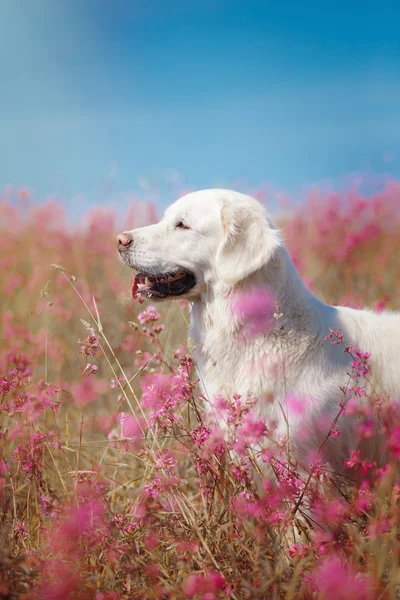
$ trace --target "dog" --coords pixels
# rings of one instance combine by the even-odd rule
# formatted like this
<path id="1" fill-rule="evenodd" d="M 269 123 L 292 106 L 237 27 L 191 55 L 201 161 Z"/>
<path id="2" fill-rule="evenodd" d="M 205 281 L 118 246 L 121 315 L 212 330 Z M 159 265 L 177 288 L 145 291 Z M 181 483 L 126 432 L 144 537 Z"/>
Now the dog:
<path id="1" fill-rule="evenodd" d="M 359 348 L 371 354 L 370 392 L 398 400 L 400 389 L 400 315 L 396 313 L 381 313 L 325 304 L 306 288 L 292 262 L 279 231 L 261 204 L 249 195 L 222 189 L 208 189 L 187 194 L 168 207 L 160 223 L 118 234 L 117 241 L 121 261 L 138 272 L 133 281 L 133 294 L 154 301 L 185 298 L 191 302 L 191 338 L 204 393 L 211 400 L 221 394 L 257 398 L 257 410 L 269 423 L 273 423 L 277 437 L 290 435 L 299 461 L 306 466 L 312 454 L 323 442 L 347 392 L 354 382 L 350 376 L 352 365 L 351 351 L 343 352 L 344 346 Z M 253 289 L 262 297 L 263 290 L 274 299 L 274 311 L 267 327 L 246 334 L 246 315 L 236 308 L 239 295 L 252 293 Z M 337 472 L 343 472 L 343 465 L 350 449 L 356 447 L 353 417 L 344 415 L 338 420 L 339 440 L 328 439 L 324 449 L 324 460 Z M 328 334 L 339 331 L 344 343 L 333 344 Z M 288 398 L 296 398 L 297 411 L 288 411 Z"/>

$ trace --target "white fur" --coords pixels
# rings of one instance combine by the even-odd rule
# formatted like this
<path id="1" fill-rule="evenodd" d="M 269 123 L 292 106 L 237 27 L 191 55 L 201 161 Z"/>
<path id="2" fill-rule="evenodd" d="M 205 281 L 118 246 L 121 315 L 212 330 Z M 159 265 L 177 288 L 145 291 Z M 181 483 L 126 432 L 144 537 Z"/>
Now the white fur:
<path id="1" fill-rule="evenodd" d="M 325 339 L 330 330 L 340 330 L 344 335 L 345 344 L 351 344 L 371 353 L 372 376 L 376 390 L 398 400 L 400 388 L 400 315 L 396 313 L 376 314 L 370 311 L 328 306 L 307 290 L 295 269 L 279 233 L 260 204 L 249 196 L 228 190 L 215 189 L 189 193 L 169 207 L 160 223 L 131 231 L 134 242 L 122 259 L 133 268 L 155 273 L 185 269 L 195 273 L 198 285 L 187 295 L 192 304 L 192 324 L 190 336 L 194 344 L 196 361 L 206 394 L 211 400 L 217 393 L 251 395 L 258 399 L 258 409 L 269 422 L 276 421 L 278 434 L 285 434 L 288 426 L 300 459 L 307 461 L 308 452 L 317 448 L 330 427 L 322 431 L 316 426 L 322 414 L 331 422 L 338 411 L 343 394 L 340 388 L 349 384 L 350 357 L 338 346 Z M 273 329 L 248 338 L 243 336 L 242 325 L 232 310 L 235 294 L 255 287 L 264 285 L 275 292 L 281 315 Z M 326 445 L 326 458 L 335 470 L 343 470 L 343 461 L 349 449 L 356 446 L 351 418 L 341 417 L 338 425 L 342 435 Z M 286 394 L 294 394 L 304 401 L 304 410 L 299 414 L 292 414 L 285 409 Z M 178 229 L 174 226 L 181 220 L 191 229 Z"/>

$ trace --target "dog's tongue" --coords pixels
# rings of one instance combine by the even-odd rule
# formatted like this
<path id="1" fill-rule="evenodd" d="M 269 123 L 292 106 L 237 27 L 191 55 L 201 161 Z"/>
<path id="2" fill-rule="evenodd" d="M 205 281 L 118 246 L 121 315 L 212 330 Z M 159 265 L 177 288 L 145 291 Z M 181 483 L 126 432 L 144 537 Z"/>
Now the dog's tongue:
<path id="1" fill-rule="evenodd" d="M 140 294 L 138 294 L 139 284 L 144 284 L 146 279 L 145 275 L 142 273 L 138 273 L 133 277 L 131 290 L 132 296 L 135 300 L 141 304 L 143 303 L 143 299 L 140 296 Z"/>
<path id="2" fill-rule="evenodd" d="M 132 287 L 131 289 L 133 298 L 136 298 L 137 294 L 138 286 L 140 279 L 136 274 L 133 278 L 132 283 Z"/>

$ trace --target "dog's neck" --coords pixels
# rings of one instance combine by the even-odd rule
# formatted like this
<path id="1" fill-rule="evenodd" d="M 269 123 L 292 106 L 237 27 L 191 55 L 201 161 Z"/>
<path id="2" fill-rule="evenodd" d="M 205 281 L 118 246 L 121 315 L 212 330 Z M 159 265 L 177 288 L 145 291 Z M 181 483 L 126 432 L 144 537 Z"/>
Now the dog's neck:
<path id="1" fill-rule="evenodd" d="M 253 393 L 257 397 L 265 393 L 270 393 L 279 396 L 282 392 L 278 370 L 282 364 L 295 376 L 297 362 L 302 354 L 322 347 L 324 338 L 330 332 L 323 330 L 330 318 L 328 312 L 334 310 L 315 297 L 304 285 L 285 249 L 281 247 L 275 258 L 237 288 L 229 289 L 220 282 L 216 285 L 211 286 L 201 299 L 192 305 L 192 324 L 190 335 L 199 372 L 207 394 L 210 398 L 221 391 L 228 394 L 235 392 L 242 394 Z M 247 338 L 243 334 L 243 317 L 241 325 L 235 315 L 234 305 L 238 293 L 265 286 L 266 289 L 273 291 L 276 298 L 275 324 L 272 329 Z M 264 363 L 261 367 L 255 365 L 261 353 Z"/>
<path id="2" fill-rule="evenodd" d="M 281 267 L 281 271 L 282 275 L 276 291 L 278 308 L 281 315 L 282 321 L 289 330 L 308 331 L 311 335 L 324 336 L 330 332 L 321 329 L 321 324 L 327 322 L 326 314 L 333 311 L 332 307 L 328 306 L 313 294 L 305 285 L 295 267 L 286 249 L 282 247 L 279 251 L 279 260 Z"/>
<path id="3" fill-rule="evenodd" d="M 334 348 L 324 340 L 330 328 L 335 329 L 335 308 L 326 305 L 312 294 L 305 286 L 295 268 L 286 250 L 282 246 L 271 261 L 236 288 L 229 289 L 220 282 L 216 285 L 210 285 L 206 294 L 192 306 L 192 325 L 190 333 L 194 354 L 203 392 L 210 402 L 219 393 L 231 398 L 234 393 L 262 400 L 263 411 L 279 424 L 282 433 L 286 426 L 279 409 L 279 403 L 290 391 L 303 396 L 315 384 L 314 377 L 300 382 L 305 357 L 315 356 L 313 360 L 328 364 L 326 356 L 327 347 Z M 243 314 L 241 321 L 235 317 L 234 304 L 238 294 L 261 286 L 275 294 L 277 304 L 273 327 L 247 337 L 243 331 Z M 341 357 L 337 359 L 339 365 L 344 356 L 342 350 L 337 350 Z M 271 397 L 279 402 L 270 402 Z"/>
<path id="4" fill-rule="evenodd" d="M 276 301 L 277 316 L 280 320 L 280 325 L 293 331 L 296 328 L 302 331 L 315 328 L 319 321 L 318 316 L 321 312 L 325 312 L 331 308 L 327 306 L 306 288 L 285 248 L 281 246 L 273 258 L 257 272 L 233 288 L 227 286 L 222 282 L 208 286 L 199 299 L 193 303 L 192 311 L 193 319 L 197 327 L 202 329 L 203 336 L 211 328 L 231 333 L 239 330 L 235 317 L 234 304 L 239 295 L 257 288 L 264 288 L 272 293 Z"/>

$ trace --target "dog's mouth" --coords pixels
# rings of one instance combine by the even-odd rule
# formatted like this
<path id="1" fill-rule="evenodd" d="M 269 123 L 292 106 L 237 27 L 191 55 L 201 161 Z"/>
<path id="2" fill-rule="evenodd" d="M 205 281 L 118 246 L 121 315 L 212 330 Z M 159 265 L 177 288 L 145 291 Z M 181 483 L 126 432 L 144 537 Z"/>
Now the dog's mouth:
<path id="1" fill-rule="evenodd" d="M 143 297 L 159 299 L 170 297 L 180 296 L 190 291 L 196 284 L 196 280 L 194 275 L 185 271 L 156 275 L 143 273 L 139 273 L 134 276 L 132 284 L 132 295 L 134 298 L 138 296 Z"/>

